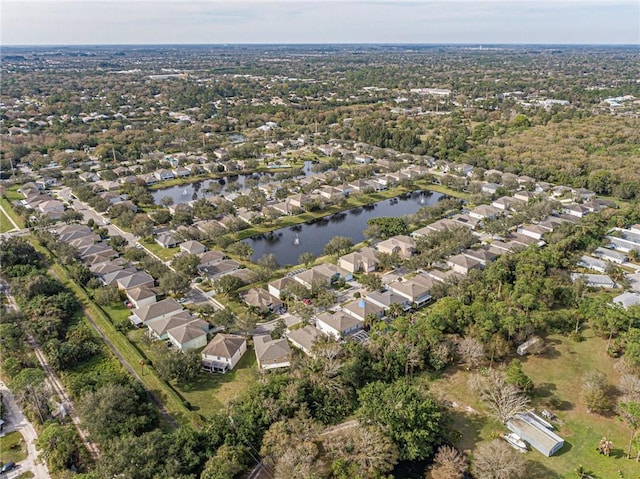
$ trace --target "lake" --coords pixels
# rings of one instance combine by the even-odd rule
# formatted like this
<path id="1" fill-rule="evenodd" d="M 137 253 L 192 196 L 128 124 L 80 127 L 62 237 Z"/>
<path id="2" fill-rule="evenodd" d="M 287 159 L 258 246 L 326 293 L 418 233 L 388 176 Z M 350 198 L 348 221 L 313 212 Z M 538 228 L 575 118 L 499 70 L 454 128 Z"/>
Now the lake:
<path id="1" fill-rule="evenodd" d="M 227 192 L 232 188 L 240 191 L 244 188 L 246 179 L 251 178 L 259 179 L 263 183 L 271 182 L 277 173 L 277 168 L 272 172 L 256 173 L 248 175 L 228 175 L 223 178 L 204 180 L 190 183 L 151 191 L 155 204 L 160 204 L 160 200 L 164 197 L 170 197 L 174 204 L 186 203 L 196 199 L 203 198 L 209 196 L 218 196 Z M 300 176 L 311 176 L 315 174 L 311 169 L 312 161 L 305 161 L 302 170 L 304 174 Z M 217 184 L 215 192 L 209 191 L 209 186 L 213 184 L 214 186 Z"/>
<path id="2" fill-rule="evenodd" d="M 311 222 L 280 229 L 266 234 L 244 240 L 252 247 L 254 252 L 252 257 L 254 261 L 266 254 L 273 253 L 281 266 L 299 264 L 298 258 L 302 252 L 310 252 L 317 256 L 323 255 L 324 246 L 335 236 L 347 236 L 352 238 L 354 245 L 364 240 L 363 232 L 367 227 L 367 221 L 372 218 L 393 216 L 397 217 L 416 213 L 420 208 L 437 203 L 445 195 L 430 191 L 415 191 L 400 196 L 344 211 L 333 215 L 320 218 Z"/>

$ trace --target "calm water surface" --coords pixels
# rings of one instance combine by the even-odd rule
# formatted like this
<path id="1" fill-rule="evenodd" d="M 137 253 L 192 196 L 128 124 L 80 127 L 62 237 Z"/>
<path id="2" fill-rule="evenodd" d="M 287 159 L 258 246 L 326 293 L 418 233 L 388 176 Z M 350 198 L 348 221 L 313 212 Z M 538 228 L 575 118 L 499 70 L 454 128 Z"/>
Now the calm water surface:
<path id="1" fill-rule="evenodd" d="M 260 179 L 262 183 L 267 183 L 273 180 L 278 170 L 274 168 L 273 173 L 267 172 L 261 174 L 245 175 L 233 175 L 218 179 L 205 180 L 191 183 L 180 186 L 175 186 L 152 191 L 152 195 L 156 204 L 160 204 L 160 200 L 164 197 L 170 197 L 174 204 L 186 203 L 196 199 L 212 196 L 218 196 L 231 190 L 230 185 L 239 190 L 244 189 L 246 179 L 251 178 Z M 305 161 L 303 169 L 304 175 L 299 176 L 313 176 L 315 173 L 311 171 L 312 161 Z M 216 186 L 216 191 L 209 191 L 210 184 Z"/>
<path id="2" fill-rule="evenodd" d="M 364 240 L 363 230 L 367 228 L 367 221 L 372 218 L 389 216 L 398 217 L 416 213 L 420 208 L 437 203 L 444 195 L 436 192 L 426 191 L 416 191 L 401 196 L 345 211 L 307 223 L 276 230 L 270 233 L 244 240 L 252 247 L 254 252 L 252 259 L 256 260 L 265 254 L 273 253 L 281 266 L 299 263 L 298 259 L 301 253 L 310 252 L 317 256 L 321 256 L 325 245 L 335 236 L 347 236 L 352 238 L 354 245 Z"/>

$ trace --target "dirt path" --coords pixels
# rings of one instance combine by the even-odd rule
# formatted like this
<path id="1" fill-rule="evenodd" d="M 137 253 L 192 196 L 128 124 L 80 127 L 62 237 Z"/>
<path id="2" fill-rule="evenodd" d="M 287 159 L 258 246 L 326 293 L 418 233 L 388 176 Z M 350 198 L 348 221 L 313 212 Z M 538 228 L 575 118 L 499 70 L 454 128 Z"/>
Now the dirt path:
<path id="1" fill-rule="evenodd" d="M 174 428 L 178 428 L 178 423 L 166 409 L 162 403 L 146 386 L 136 371 L 121 354 L 94 320 L 91 311 L 84 307 L 84 305 L 80 302 L 83 315 L 102 339 L 107 346 L 126 369 L 139 383 L 143 385 L 148 396 L 152 402 L 157 408 L 166 421 Z M 49 268 L 49 273 L 62 282 L 62 280 L 53 269 Z"/>
<path id="2" fill-rule="evenodd" d="M 100 452 L 96 444 L 89 440 L 88 434 L 83 428 L 80 419 L 75 412 L 73 403 L 67 394 L 62 384 L 57 376 L 53 371 L 47 360 L 36 341 L 30 337 L 30 343 L 34 350 L 35 355 L 47 375 L 47 379 L 52 388 L 59 397 L 62 405 L 67 415 L 72 421 L 82 442 L 94 461 L 99 460 Z"/>

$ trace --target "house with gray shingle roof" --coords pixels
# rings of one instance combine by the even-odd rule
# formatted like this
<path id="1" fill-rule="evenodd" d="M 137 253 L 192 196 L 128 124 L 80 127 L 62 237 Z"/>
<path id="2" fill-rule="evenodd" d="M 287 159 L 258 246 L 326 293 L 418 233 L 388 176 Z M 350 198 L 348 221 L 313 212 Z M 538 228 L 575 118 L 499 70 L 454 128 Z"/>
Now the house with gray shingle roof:
<path id="1" fill-rule="evenodd" d="M 203 369 L 213 372 L 225 373 L 235 368 L 235 367 L 247 350 L 247 343 L 245 338 L 238 335 L 218 333 L 202 351 Z"/>
<path id="2" fill-rule="evenodd" d="M 291 350 L 287 339 L 272 339 L 270 335 L 260 335 L 253 337 L 255 353 L 260 370 L 266 370 L 286 367 L 290 367 L 290 360 Z"/>

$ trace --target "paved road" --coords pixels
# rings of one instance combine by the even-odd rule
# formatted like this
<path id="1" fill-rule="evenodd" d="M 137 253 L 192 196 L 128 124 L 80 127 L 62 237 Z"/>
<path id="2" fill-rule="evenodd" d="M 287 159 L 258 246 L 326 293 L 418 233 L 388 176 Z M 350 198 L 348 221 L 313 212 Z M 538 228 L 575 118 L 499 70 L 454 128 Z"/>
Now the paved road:
<path id="1" fill-rule="evenodd" d="M 7 411 L 5 417 L 7 424 L 5 424 L 4 433 L 9 433 L 15 431 L 19 431 L 22 435 L 25 441 L 27 447 L 28 457 L 19 463 L 17 469 L 6 476 L 8 479 L 12 479 L 28 471 L 33 472 L 35 479 L 50 479 L 50 475 L 46 464 L 38 458 L 38 452 L 36 448 L 37 434 L 33 426 L 22 413 L 15 400 L 11 392 L 4 383 L 0 380 L 0 391 Z"/>
<path id="2" fill-rule="evenodd" d="M 74 412 L 74 408 L 73 403 L 67 394 L 61 382 L 50 366 L 39 345 L 34 338 L 28 336 L 28 343 L 33 347 L 34 353 L 44 371 L 47 375 L 47 380 L 53 390 L 58 396 L 64 409 L 72 421 L 82 442 L 94 460 L 99 458 L 100 452 L 96 444 L 90 441 L 88 437 L 88 433 L 82 428 L 80 419 Z M 5 290 L 5 294 L 10 307 L 17 311 L 19 309 L 14 297 L 9 290 Z"/>

